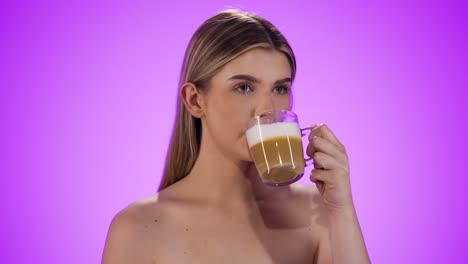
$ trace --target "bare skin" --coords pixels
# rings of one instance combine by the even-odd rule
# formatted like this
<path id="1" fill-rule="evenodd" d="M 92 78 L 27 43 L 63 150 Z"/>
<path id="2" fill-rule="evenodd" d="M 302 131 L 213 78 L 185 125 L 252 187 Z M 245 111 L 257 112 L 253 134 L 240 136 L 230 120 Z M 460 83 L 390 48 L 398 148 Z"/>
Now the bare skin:
<path id="1" fill-rule="evenodd" d="M 310 135 L 307 154 L 315 159 L 315 168 L 309 178 L 320 188 L 296 184 L 284 187 L 268 187 L 261 182 L 250 157 L 244 133 L 248 120 L 260 112 L 273 108 L 290 109 L 290 67 L 286 57 L 280 52 L 262 49 L 255 49 L 247 52 L 229 63 L 211 79 L 209 92 L 201 94 L 193 84 L 186 83 L 181 91 L 181 97 L 189 112 L 202 120 L 202 141 L 199 155 L 193 169 L 186 177 L 155 195 L 132 204 L 115 216 L 110 227 L 104 251 L 102 263 L 308 263 L 368 263 L 368 259 L 352 201 L 349 183 L 347 157 L 341 144 L 326 126 L 315 127 Z"/>
<path id="2" fill-rule="evenodd" d="M 179 195 L 190 188 L 188 181 L 173 186 L 166 191 L 129 206 L 117 216 L 111 228 L 121 229 L 125 225 L 127 230 L 116 230 L 116 247 L 121 248 L 120 243 L 125 243 L 124 249 L 135 252 L 132 256 L 122 251 L 109 258 L 109 263 L 249 263 L 312 263 L 316 257 L 320 236 L 326 235 L 325 220 L 318 201 L 309 200 L 315 195 L 307 187 L 285 188 L 275 191 L 275 197 L 254 200 L 244 205 L 224 205 L 220 203 L 211 203 L 202 198 L 198 199 L 189 194 Z M 111 250 L 113 245 L 108 243 L 107 247 Z M 316 200 L 320 198 L 317 191 Z M 106 255 L 103 262 L 106 263 Z"/>

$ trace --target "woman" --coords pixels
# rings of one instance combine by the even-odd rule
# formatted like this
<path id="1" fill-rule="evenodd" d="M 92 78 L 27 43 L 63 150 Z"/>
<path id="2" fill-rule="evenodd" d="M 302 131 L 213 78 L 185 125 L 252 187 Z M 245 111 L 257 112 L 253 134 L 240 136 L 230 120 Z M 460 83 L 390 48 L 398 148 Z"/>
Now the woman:
<path id="1" fill-rule="evenodd" d="M 179 85 L 178 110 L 163 177 L 158 194 L 131 204 L 115 216 L 110 227 L 103 255 L 102 263 L 365 263 L 369 263 L 366 250 L 351 197 L 347 156 L 343 146 L 326 125 L 315 126 L 310 134 L 307 154 L 314 159 L 315 168 L 309 177 L 319 189 L 295 184 L 284 187 L 268 187 L 261 182 L 252 162 L 244 133 L 248 120 L 259 113 L 274 108 L 291 109 L 291 85 L 295 77 L 296 65 L 293 51 L 284 37 L 271 23 L 255 15 L 236 11 L 224 11 L 207 20 L 194 34 L 186 52 Z"/>

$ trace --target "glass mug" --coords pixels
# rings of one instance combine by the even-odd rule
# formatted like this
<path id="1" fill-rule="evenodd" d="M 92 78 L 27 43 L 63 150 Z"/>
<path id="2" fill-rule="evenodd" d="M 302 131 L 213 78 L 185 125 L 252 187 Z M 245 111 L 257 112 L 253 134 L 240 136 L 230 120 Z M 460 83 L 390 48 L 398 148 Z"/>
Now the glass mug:
<path id="1" fill-rule="evenodd" d="M 302 137 L 310 133 L 311 128 L 300 129 L 299 127 L 297 115 L 291 111 L 285 110 L 274 110 L 261 113 L 250 120 L 247 127 L 246 134 L 249 149 L 259 175 L 264 183 L 271 186 L 282 186 L 290 184 L 300 179 L 304 173 L 304 168 L 311 165 L 308 162 L 313 160 L 311 158 L 305 159 L 302 144 Z"/>

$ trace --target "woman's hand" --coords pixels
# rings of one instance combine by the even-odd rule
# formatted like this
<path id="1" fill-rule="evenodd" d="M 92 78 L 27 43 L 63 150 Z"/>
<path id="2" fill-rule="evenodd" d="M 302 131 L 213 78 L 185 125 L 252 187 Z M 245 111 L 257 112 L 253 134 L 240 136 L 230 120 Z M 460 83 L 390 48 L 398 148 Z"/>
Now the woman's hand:
<path id="1" fill-rule="evenodd" d="M 333 212 L 342 210 L 353 209 L 353 204 L 351 195 L 349 173 L 349 169 L 348 158 L 344 147 L 341 143 L 327 126 L 322 124 L 322 125 L 312 127 L 309 137 L 309 143 L 307 149 L 307 155 L 314 159 L 314 168 L 311 173 L 310 180 L 315 183 L 322 196 L 324 204 L 330 212 Z"/>

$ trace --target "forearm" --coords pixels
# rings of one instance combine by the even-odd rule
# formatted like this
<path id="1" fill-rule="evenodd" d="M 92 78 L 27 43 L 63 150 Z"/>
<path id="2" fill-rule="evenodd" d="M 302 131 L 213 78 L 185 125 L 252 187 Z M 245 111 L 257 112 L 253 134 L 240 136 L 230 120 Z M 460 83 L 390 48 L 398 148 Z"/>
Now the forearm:
<path id="1" fill-rule="evenodd" d="M 342 263 L 357 264 L 370 263 L 370 262 L 359 223 L 357 217 L 354 207 L 350 207 L 345 210 L 337 210 L 330 213 L 330 227 L 329 231 L 330 237 L 333 264 L 344 264 Z"/>

